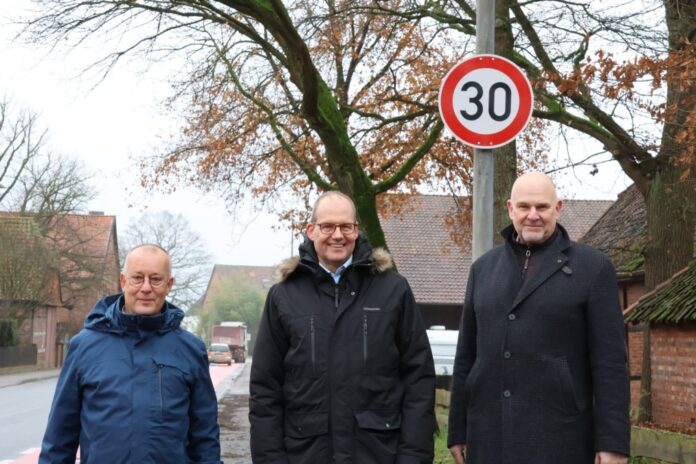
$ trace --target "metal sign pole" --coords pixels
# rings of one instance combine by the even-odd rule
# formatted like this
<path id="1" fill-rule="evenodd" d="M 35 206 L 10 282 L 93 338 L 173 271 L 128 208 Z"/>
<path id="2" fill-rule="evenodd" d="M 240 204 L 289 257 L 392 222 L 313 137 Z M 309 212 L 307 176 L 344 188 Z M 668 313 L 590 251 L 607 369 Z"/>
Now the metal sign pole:
<path id="1" fill-rule="evenodd" d="M 472 248 L 472 260 L 475 260 L 487 251 L 493 247 L 493 202 L 494 162 L 492 149 L 475 148 L 474 153 L 473 196 L 473 225 Z M 493 54 L 495 50 L 494 34 L 495 8 L 495 0 L 477 0 L 476 40 L 477 54 Z"/>

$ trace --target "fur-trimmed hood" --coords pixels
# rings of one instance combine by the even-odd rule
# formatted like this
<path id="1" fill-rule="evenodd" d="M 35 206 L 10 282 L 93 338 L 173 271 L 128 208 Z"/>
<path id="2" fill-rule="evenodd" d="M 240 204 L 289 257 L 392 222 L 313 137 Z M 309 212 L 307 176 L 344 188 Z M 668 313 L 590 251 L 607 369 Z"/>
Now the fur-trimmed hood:
<path id="1" fill-rule="evenodd" d="M 369 265 L 375 273 L 381 273 L 393 268 L 393 261 L 390 253 L 385 248 L 372 248 L 361 233 L 356 242 L 356 247 L 353 256 L 353 265 Z M 305 242 L 299 248 L 300 256 L 294 256 L 283 261 L 276 270 L 276 276 L 281 281 L 286 280 L 298 267 L 302 262 L 308 266 L 318 265 L 318 259 L 311 240 L 305 238 Z"/>

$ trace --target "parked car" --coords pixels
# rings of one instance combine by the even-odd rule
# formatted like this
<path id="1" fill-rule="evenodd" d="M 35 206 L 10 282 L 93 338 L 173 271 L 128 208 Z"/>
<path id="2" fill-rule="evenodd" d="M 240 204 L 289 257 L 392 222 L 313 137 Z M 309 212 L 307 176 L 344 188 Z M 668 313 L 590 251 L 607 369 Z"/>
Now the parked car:
<path id="1" fill-rule="evenodd" d="M 223 363 L 228 365 L 231 365 L 233 359 L 232 352 L 227 344 L 219 343 L 212 343 L 208 349 L 208 359 L 209 363 Z"/>
<path id="2" fill-rule="evenodd" d="M 458 330 L 446 330 L 444 326 L 432 326 L 426 330 L 432 353 L 437 376 L 451 376 L 453 372 L 453 368 L 458 338 Z"/>

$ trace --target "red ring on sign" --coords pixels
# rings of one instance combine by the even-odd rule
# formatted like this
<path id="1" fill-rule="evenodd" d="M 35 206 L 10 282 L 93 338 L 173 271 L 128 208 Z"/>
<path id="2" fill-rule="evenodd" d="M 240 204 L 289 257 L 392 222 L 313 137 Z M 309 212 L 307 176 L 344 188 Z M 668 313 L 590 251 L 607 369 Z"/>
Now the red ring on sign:
<path id="1" fill-rule="evenodd" d="M 505 58 L 495 55 L 476 55 L 459 63 L 448 72 L 442 83 L 439 96 L 439 102 L 440 114 L 444 122 L 448 126 L 455 136 L 465 143 L 478 148 L 494 148 L 505 144 L 514 139 L 524 128 L 532 115 L 533 99 L 531 85 L 521 70 L 513 63 Z M 454 94 L 461 79 L 469 73 L 482 68 L 488 68 L 497 70 L 506 75 L 514 84 L 519 96 L 519 106 L 517 114 L 507 127 L 500 131 L 488 134 L 483 134 L 472 131 L 464 126 L 457 117 L 454 108 Z"/>

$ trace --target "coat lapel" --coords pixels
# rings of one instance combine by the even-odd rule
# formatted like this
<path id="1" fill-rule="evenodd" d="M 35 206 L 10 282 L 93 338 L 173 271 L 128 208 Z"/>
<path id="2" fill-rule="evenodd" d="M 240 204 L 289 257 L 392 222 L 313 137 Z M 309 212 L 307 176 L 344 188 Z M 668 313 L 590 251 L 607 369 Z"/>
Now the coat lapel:
<path id="1" fill-rule="evenodd" d="M 549 247 L 540 251 L 536 257 L 538 261 L 534 266 L 538 266 L 537 271 L 529 278 L 525 279 L 521 288 L 514 300 L 509 312 L 513 311 L 540 286 L 565 265 L 568 260 L 568 258 L 564 252 L 570 245 L 570 241 L 562 228 L 559 235 Z M 512 251 L 512 259 L 516 260 Z M 532 260 L 536 256 L 532 254 Z M 515 266 L 519 266 L 515 260 Z"/>

